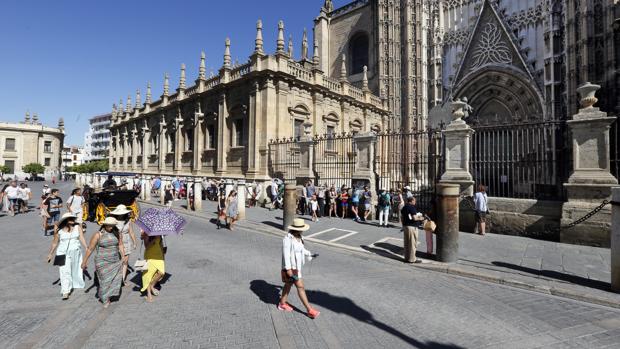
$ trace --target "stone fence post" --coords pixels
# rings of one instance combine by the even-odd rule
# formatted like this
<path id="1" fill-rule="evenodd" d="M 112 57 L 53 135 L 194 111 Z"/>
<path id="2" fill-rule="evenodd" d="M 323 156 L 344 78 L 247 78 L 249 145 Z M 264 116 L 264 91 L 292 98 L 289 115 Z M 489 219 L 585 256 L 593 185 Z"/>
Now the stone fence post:
<path id="1" fill-rule="evenodd" d="M 314 142 L 311 136 L 306 135 L 301 137 L 297 143 L 300 149 L 300 166 L 298 171 L 296 174 L 296 180 L 297 184 L 304 184 L 310 179 L 314 179 L 313 165 L 314 153 Z"/>
<path id="2" fill-rule="evenodd" d="M 283 226 L 282 228 L 284 232 L 288 232 L 287 227 L 291 225 L 295 217 L 297 205 L 297 189 L 296 185 L 292 184 L 286 184 L 285 186 L 283 208 Z"/>
<path id="3" fill-rule="evenodd" d="M 353 138 L 353 149 L 355 156 L 354 170 L 352 175 L 353 187 L 354 188 L 361 186 L 367 186 L 372 194 L 371 209 L 371 219 L 375 219 L 375 212 L 374 207 L 376 207 L 377 201 L 377 193 L 379 188 L 376 188 L 376 178 L 374 169 L 375 147 L 377 141 L 377 137 L 375 133 L 371 131 L 371 132 L 355 135 Z"/>
<path id="4" fill-rule="evenodd" d="M 572 172 L 564 186 L 567 191 L 568 201 L 563 204 L 561 224 L 566 225 L 575 220 L 584 216 L 595 208 L 600 205 L 603 200 L 609 200 L 611 196 L 611 187 L 617 185 L 618 181 L 610 172 L 610 150 L 609 129 L 616 118 L 608 116 L 593 105 L 598 101 L 595 95 L 600 86 L 587 83 L 576 89 L 581 97 L 582 108 L 567 123 L 571 132 L 572 144 L 573 166 Z M 610 207 L 604 207 L 601 211 L 585 222 L 570 228 L 560 230 L 560 242 L 594 245 L 609 247 L 610 242 L 611 212 Z"/>
<path id="5" fill-rule="evenodd" d="M 458 254 L 459 246 L 458 242 L 459 232 L 459 201 L 460 188 L 458 184 L 446 183 L 442 183 L 438 185 L 438 193 L 437 232 L 436 236 L 437 240 L 437 260 L 446 263 L 452 263 L 458 261 Z"/>
<path id="6" fill-rule="evenodd" d="M 202 209 L 202 179 L 200 178 L 195 178 L 194 181 L 194 208 L 196 212 L 200 212 Z"/>
<path id="7" fill-rule="evenodd" d="M 246 184 L 245 180 L 241 179 L 237 181 L 237 186 L 238 216 L 238 220 L 240 220 L 245 219 L 246 213 L 246 199 L 247 193 Z"/>

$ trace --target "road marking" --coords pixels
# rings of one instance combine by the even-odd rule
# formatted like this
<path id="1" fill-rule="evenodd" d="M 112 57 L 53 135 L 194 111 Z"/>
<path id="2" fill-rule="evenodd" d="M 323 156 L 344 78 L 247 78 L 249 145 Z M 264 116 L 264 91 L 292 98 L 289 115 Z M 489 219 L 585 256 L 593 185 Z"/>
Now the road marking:
<path id="1" fill-rule="evenodd" d="M 347 238 L 356 234 L 358 234 L 358 232 L 355 232 L 353 231 L 349 233 L 334 239 L 328 241 L 330 242 L 334 242 Z M 340 230 L 339 228 L 338 230 Z"/>
<path id="2" fill-rule="evenodd" d="M 305 237 L 307 238 L 311 238 L 319 235 L 322 234 L 335 230 L 337 229 L 335 228 L 331 228 L 329 229 L 312 234 L 308 236 Z"/>

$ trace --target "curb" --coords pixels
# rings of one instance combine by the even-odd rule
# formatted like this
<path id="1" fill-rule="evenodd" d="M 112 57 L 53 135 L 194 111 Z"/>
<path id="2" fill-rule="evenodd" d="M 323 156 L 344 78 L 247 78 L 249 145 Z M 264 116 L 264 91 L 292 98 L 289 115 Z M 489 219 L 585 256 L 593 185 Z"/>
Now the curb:
<path id="1" fill-rule="evenodd" d="M 429 271 L 443 273 L 507 286 L 570 299 L 598 305 L 620 309 L 620 300 L 616 301 L 609 299 L 592 295 L 586 293 L 559 287 L 536 284 L 498 276 L 485 272 L 480 271 L 475 267 L 470 267 L 475 269 L 463 268 L 455 265 L 432 261 L 433 262 L 411 265 L 414 267 Z M 367 256 L 374 256 L 374 254 L 361 248 L 335 243 L 313 238 L 307 238 L 305 240 L 318 244 L 360 254 Z M 261 227 L 261 223 L 248 221 L 249 225 L 240 222 L 236 225 L 248 230 L 280 237 L 284 236 L 283 231 Z M 210 219 L 202 215 L 184 209 L 172 208 L 176 211 L 181 214 L 201 219 Z M 148 205 L 162 207 L 168 207 L 158 203 L 148 202 L 139 199 L 138 202 Z"/>

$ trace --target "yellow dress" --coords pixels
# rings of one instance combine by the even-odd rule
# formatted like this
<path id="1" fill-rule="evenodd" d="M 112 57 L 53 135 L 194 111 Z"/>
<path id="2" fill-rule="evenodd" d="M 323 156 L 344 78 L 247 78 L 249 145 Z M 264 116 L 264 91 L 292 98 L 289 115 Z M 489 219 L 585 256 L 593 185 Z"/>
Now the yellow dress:
<path id="1" fill-rule="evenodd" d="M 151 282 L 155 274 L 158 272 L 162 275 L 165 275 L 165 270 L 164 255 L 162 246 L 161 241 L 161 237 L 157 236 L 153 242 L 146 248 L 144 254 L 144 258 L 147 262 L 147 271 L 142 271 L 142 292 L 146 291 L 147 287 Z"/>

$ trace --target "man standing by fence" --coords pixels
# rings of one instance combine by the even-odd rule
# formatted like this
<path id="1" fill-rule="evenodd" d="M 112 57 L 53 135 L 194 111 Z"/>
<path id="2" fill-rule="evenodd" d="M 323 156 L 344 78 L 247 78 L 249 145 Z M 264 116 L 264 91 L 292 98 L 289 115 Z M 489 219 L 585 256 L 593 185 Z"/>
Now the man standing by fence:
<path id="1" fill-rule="evenodd" d="M 416 200 L 414 197 L 409 197 L 404 207 L 402 208 L 401 213 L 404 237 L 404 258 L 406 263 L 422 263 L 422 261 L 416 257 L 416 252 L 418 241 L 418 230 L 420 222 L 423 218 L 419 215 L 415 206 Z"/>

